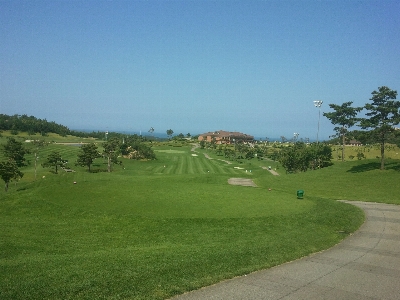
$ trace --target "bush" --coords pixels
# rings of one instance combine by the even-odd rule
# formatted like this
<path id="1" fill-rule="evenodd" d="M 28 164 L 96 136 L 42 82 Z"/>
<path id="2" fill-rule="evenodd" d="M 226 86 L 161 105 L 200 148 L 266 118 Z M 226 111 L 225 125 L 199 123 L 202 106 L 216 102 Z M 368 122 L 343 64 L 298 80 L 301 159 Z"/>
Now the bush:
<path id="1" fill-rule="evenodd" d="M 362 152 L 358 152 L 357 155 L 358 160 L 361 160 L 363 157 L 365 159 L 366 158 L 364 154 Z"/>

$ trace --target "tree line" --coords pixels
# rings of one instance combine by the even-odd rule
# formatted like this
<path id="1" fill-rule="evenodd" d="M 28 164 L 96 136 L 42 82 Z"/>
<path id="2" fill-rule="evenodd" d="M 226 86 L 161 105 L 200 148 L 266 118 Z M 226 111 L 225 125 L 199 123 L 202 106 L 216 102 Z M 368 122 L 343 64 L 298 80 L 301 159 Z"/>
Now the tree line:
<path id="1" fill-rule="evenodd" d="M 329 119 L 333 125 L 337 125 L 334 129 L 335 135 L 342 143 L 342 161 L 345 157 L 345 145 L 348 135 L 354 137 L 365 144 L 368 143 L 378 143 L 380 146 L 380 157 L 381 163 L 380 168 L 382 171 L 385 167 L 385 146 L 389 143 L 394 143 L 400 146 L 400 131 L 395 126 L 400 123 L 400 101 L 396 101 L 397 91 L 391 89 L 386 86 L 382 86 L 372 92 L 371 103 L 367 103 L 362 107 L 352 107 L 352 101 L 346 102 L 340 105 L 334 104 L 328 104 L 334 111 L 322 114 Z M 365 130 L 349 132 L 350 127 L 357 126 Z M 358 117 L 358 113 L 365 111 L 364 117 Z"/>
<path id="2" fill-rule="evenodd" d="M 301 141 L 297 141 L 293 143 L 265 142 L 246 143 L 239 141 L 232 145 L 223 144 L 217 144 L 213 138 L 210 142 L 200 141 L 200 148 L 212 150 L 219 156 L 223 156 L 228 159 L 241 163 L 244 160 L 249 160 L 255 158 L 259 160 L 270 159 L 268 160 L 278 161 L 288 173 L 294 173 L 300 171 L 304 172 L 308 170 L 313 170 L 329 166 L 331 164 L 332 154 L 332 150 L 330 146 L 324 143 L 314 143 L 310 144 Z"/>
<path id="3" fill-rule="evenodd" d="M 71 134 L 71 130 L 67 127 L 63 125 L 58 124 L 54 122 L 50 122 L 45 119 L 39 119 L 33 116 L 23 115 L 13 115 L 11 116 L 3 114 L 0 114 L 0 130 L 10 130 L 12 134 L 17 134 L 21 131 L 26 132 L 31 135 L 38 133 L 42 135 L 45 135 L 50 132 L 60 134 L 58 135 L 65 136 Z"/>
<path id="4" fill-rule="evenodd" d="M 114 165 L 122 165 L 121 156 L 126 158 L 139 160 L 144 159 L 151 160 L 156 158 L 151 146 L 146 143 L 136 136 L 127 136 L 124 140 L 114 137 L 101 144 L 100 148 L 94 143 L 83 144 L 78 151 L 77 158 L 75 164 L 77 166 L 87 167 L 90 173 L 91 167 L 95 159 L 100 158 L 104 158 L 107 162 L 107 171 L 112 172 Z M 37 161 L 39 151 L 48 144 L 43 140 L 36 140 L 32 142 L 32 146 L 28 148 L 21 142 L 12 137 L 8 137 L 6 143 L 0 146 L 0 149 L 5 159 L 0 162 L 0 178 L 5 182 L 5 191 L 8 191 L 10 181 L 17 181 L 21 179 L 24 174 L 19 168 L 29 165 L 24 155 L 34 152 L 34 172 L 36 181 Z M 52 151 L 45 159 L 43 163 L 41 164 L 43 168 L 51 168 L 54 173 L 58 173 L 59 168 L 67 169 L 67 161 L 63 159 L 59 151 Z"/>
<path id="5" fill-rule="evenodd" d="M 330 146 L 324 143 L 315 143 L 309 144 L 302 142 L 296 142 L 293 144 L 288 146 L 281 149 L 278 160 L 288 173 L 292 173 L 300 171 L 304 172 L 308 170 L 314 170 L 322 168 L 331 165 L 332 154 L 332 150 Z"/>
<path id="6" fill-rule="evenodd" d="M 19 114 L 12 115 L 0 114 L 0 130 L 7 130 L 11 131 L 11 134 L 16 135 L 20 132 L 26 132 L 30 135 L 34 135 L 38 134 L 45 137 L 49 133 L 53 133 L 58 134 L 62 136 L 72 135 L 77 137 L 86 138 L 90 137 L 99 139 L 103 140 L 109 138 L 117 137 L 122 139 L 126 134 L 119 133 L 115 132 L 109 132 L 106 138 L 105 131 L 98 131 L 86 132 L 74 130 L 69 129 L 67 126 L 55 123 L 54 121 L 49 121 L 24 114 L 25 115 L 17 115 Z M 147 138 L 142 137 L 143 141 Z M 136 138 L 140 137 L 135 134 Z"/>
<path id="7" fill-rule="evenodd" d="M 345 158 L 345 145 L 349 138 L 355 139 L 365 144 L 379 144 L 380 148 L 380 168 L 382 171 L 385 167 L 385 151 L 387 144 L 392 143 L 396 144 L 400 147 L 400 130 L 394 126 L 400 124 L 400 101 L 396 101 L 397 91 L 391 89 L 385 86 L 382 86 L 372 92 L 371 103 L 367 103 L 362 107 L 352 107 L 352 101 L 346 102 L 340 105 L 334 104 L 328 104 L 334 112 L 327 112 L 322 114 L 327 118 L 335 125 L 333 136 L 342 144 L 342 162 Z M 314 169 L 331 165 L 332 153 L 330 146 L 318 143 L 309 145 L 295 141 L 295 143 L 281 150 L 279 157 L 280 162 L 287 172 L 305 171 L 309 169 Z M 358 126 L 363 130 L 348 131 L 352 126 Z M 357 116 L 364 111 L 364 117 Z"/>
<path id="8" fill-rule="evenodd" d="M 400 101 L 396 101 L 397 91 L 391 89 L 385 86 L 383 86 L 372 92 L 371 102 L 366 104 L 362 107 L 352 107 L 352 101 L 346 102 L 340 105 L 334 104 L 328 104 L 333 111 L 322 114 L 327 118 L 335 125 L 333 137 L 342 144 L 342 161 L 345 157 L 345 145 L 349 138 L 355 139 L 364 144 L 378 144 L 380 148 L 380 169 L 385 169 L 385 150 L 390 143 L 400 146 L 400 129 L 395 127 L 400 123 Z M 200 141 L 200 148 L 214 149 L 218 155 L 223 155 L 227 158 L 237 160 L 245 158 L 250 159 L 256 156 L 259 158 L 267 157 L 280 162 L 287 172 L 293 172 L 313 170 L 331 165 L 332 153 L 332 148 L 326 143 L 309 143 L 301 141 L 297 141 L 297 137 L 289 144 L 285 144 L 286 139 L 282 139 L 283 144 L 268 146 L 261 146 L 256 143 L 252 144 L 236 143 L 233 148 L 227 146 L 217 145 L 215 139 L 210 142 Z M 362 130 L 348 131 L 352 126 L 358 126 Z M 358 117 L 361 112 L 364 112 L 364 116 Z"/>
<path id="9" fill-rule="evenodd" d="M 99 151 L 98 146 L 94 143 L 85 144 L 81 146 L 76 163 L 76 165 L 87 167 L 89 172 L 91 171 L 91 166 L 96 158 L 104 157 L 107 161 L 107 171 L 112 173 L 113 165 L 122 165 L 122 161 L 118 157 L 123 157 L 131 159 L 141 160 L 145 159 L 150 160 L 156 159 L 155 153 L 148 144 L 144 143 L 132 136 L 133 137 L 128 137 L 122 141 L 119 138 L 115 137 L 108 140 L 102 144 L 102 152 Z"/>

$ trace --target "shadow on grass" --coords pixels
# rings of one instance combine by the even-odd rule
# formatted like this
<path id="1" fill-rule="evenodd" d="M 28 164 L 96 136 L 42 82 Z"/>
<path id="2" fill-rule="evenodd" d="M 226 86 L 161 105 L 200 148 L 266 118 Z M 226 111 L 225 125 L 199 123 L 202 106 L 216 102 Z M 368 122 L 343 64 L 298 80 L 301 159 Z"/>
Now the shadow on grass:
<path id="1" fill-rule="evenodd" d="M 91 173 L 95 173 L 108 172 L 108 170 L 106 169 L 91 169 L 91 170 L 87 172 Z"/>
<path id="2" fill-rule="evenodd" d="M 28 189 L 28 187 L 24 186 L 25 187 L 18 188 L 15 190 L 19 191 L 23 191 Z"/>
<path id="3" fill-rule="evenodd" d="M 379 170 L 380 168 L 380 162 L 376 161 L 378 162 L 369 162 L 367 163 L 354 166 L 347 171 L 348 172 L 354 173 L 367 172 L 365 171 Z M 385 169 L 387 170 L 391 170 L 400 171 L 400 163 L 399 161 L 395 161 L 387 160 L 385 163 Z"/>

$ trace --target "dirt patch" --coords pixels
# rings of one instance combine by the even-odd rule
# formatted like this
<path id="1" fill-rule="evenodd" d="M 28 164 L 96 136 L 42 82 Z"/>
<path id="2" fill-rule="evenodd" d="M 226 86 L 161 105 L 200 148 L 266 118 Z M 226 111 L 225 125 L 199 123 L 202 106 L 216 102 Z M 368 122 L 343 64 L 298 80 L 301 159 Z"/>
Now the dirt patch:
<path id="1" fill-rule="evenodd" d="M 237 185 L 246 186 L 257 187 L 257 186 L 251 179 L 241 178 L 230 178 L 229 180 L 228 178 L 228 183 L 232 185 Z"/>

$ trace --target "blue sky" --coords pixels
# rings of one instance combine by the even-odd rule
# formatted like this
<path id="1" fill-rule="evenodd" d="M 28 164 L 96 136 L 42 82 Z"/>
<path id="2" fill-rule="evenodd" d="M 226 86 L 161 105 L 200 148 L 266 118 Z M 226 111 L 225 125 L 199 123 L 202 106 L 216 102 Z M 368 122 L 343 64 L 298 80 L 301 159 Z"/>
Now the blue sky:
<path id="1" fill-rule="evenodd" d="M 333 126 L 321 113 L 329 111 L 329 103 L 341 104 L 352 100 L 355 106 L 362 106 L 369 101 L 372 91 L 383 85 L 395 90 L 400 89 L 400 1 L 300 1 L 248 1 L 93 1 L 0 1 L 0 114 L 26 114 L 65 125 L 72 129 L 117 130 L 147 132 L 151 126 L 159 133 L 171 128 L 175 133 L 194 134 L 217 130 L 239 131 L 261 137 L 292 137 L 294 132 L 300 133 L 299 138 L 316 139 L 319 113 L 313 104 L 313 100 L 322 100 L 319 138 L 326 139 L 333 134 Z"/>

